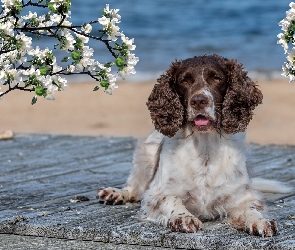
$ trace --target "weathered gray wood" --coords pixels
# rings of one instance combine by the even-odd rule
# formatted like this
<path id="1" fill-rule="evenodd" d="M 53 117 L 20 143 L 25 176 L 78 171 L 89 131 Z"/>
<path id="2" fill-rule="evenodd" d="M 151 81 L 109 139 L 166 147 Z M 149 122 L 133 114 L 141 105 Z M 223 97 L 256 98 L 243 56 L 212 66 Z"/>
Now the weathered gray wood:
<path id="1" fill-rule="evenodd" d="M 41 237 L 53 248 L 59 244 L 71 248 L 71 244 L 67 240 L 75 240 L 74 247 L 88 249 L 93 246 L 106 247 L 102 249 L 134 249 L 141 249 L 126 245 L 112 245 L 114 244 L 132 244 L 162 247 L 198 249 L 260 249 L 264 248 L 279 249 L 295 249 L 295 198 L 294 193 L 282 195 L 268 195 L 270 216 L 278 222 L 280 230 L 279 234 L 272 238 L 263 238 L 251 236 L 243 232 L 239 232 L 220 221 L 206 222 L 203 231 L 192 234 L 173 233 L 168 229 L 146 222 L 140 222 L 137 218 L 139 204 L 131 204 L 120 206 L 106 206 L 98 202 L 95 197 L 97 188 L 103 186 L 122 187 L 129 173 L 131 165 L 133 151 L 136 141 L 130 138 L 79 137 L 69 136 L 34 135 L 17 135 L 14 140 L 0 141 L 0 233 L 9 235 L 0 235 L 0 244 L 11 241 L 15 249 L 20 249 L 16 244 L 19 237 L 28 236 L 38 244 L 42 244 L 36 236 Z M 248 146 L 249 164 L 252 168 L 252 176 L 281 180 L 295 186 L 295 146 L 261 146 L 252 144 Z M 70 203 L 79 195 L 87 196 L 90 200 L 74 203 Z M 27 237 L 23 237 L 24 242 L 31 244 Z M 99 242 L 106 242 L 110 243 L 101 246 Z M 13 235 L 18 235 L 13 241 Z"/>
<path id="2" fill-rule="evenodd" d="M 2 234 L 0 237 L 0 249 L 7 250 L 29 250 L 27 249 L 34 250 L 63 250 L 67 249 L 76 250 L 143 250 L 162 249 L 164 248 L 159 248 L 144 246 L 133 245 L 119 244 L 120 245 L 110 243 L 106 243 L 90 241 L 68 240 L 61 239 L 40 237 L 12 235 Z"/>

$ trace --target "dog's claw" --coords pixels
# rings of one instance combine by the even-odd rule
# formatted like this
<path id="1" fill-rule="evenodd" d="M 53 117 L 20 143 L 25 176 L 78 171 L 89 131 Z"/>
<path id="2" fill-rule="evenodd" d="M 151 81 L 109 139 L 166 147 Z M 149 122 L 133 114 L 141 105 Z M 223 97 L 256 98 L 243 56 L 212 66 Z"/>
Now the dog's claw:
<path id="1" fill-rule="evenodd" d="M 277 233 L 278 229 L 276 222 L 272 220 L 271 221 L 265 220 L 267 219 L 261 219 L 263 220 L 256 221 L 252 223 L 251 224 L 247 229 L 246 231 L 251 234 L 257 236 L 267 237 L 271 237 Z"/>
<path id="2" fill-rule="evenodd" d="M 187 216 L 183 216 L 175 217 L 169 220 L 168 224 L 169 228 L 173 231 L 178 231 L 188 233 L 192 233 L 202 230 L 202 222 L 197 218 L 193 216 L 185 215 Z"/>
<path id="3" fill-rule="evenodd" d="M 107 188 L 99 188 L 96 197 L 98 199 L 105 202 L 106 205 L 121 205 L 126 203 L 125 197 L 122 194 L 122 190 L 114 188 L 109 187 Z"/>

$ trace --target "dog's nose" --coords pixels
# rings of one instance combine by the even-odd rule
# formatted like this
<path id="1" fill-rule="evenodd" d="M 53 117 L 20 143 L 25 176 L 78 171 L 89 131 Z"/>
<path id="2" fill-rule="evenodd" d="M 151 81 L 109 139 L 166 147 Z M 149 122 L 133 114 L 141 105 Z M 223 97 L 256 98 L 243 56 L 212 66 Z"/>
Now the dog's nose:
<path id="1" fill-rule="evenodd" d="M 192 97 L 190 100 L 190 106 L 191 104 L 192 108 L 197 109 L 201 109 L 206 107 L 207 105 L 208 107 L 209 101 L 208 97 L 202 94 L 198 94 L 193 96 Z"/>

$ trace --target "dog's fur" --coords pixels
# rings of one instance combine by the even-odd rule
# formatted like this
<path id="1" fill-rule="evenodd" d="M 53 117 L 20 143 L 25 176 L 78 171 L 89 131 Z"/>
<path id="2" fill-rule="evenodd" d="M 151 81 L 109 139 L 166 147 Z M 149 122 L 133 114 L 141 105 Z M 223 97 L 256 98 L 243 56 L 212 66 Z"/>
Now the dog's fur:
<path id="1" fill-rule="evenodd" d="M 130 176 L 124 189 L 106 188 L 99 189 L 97 197 L 109 204 L 122 204 L 133 201 L 142 201 L 140 218 L 170 227 L 172 231 L 195 232 L 203 227 L 201 220 L 215 219 L 220 217 L 225 219 L 235 227 L 255 235 L 266 236 L 273 236 L 277 231 L 277 227 L 274 221 L 266 219 L 264 213 L 264 204 L 259 193 L 252 188 L 250 179 L 247 172 L 244 145 L 244 140 L 239 132 L 243 132 L 252 118 L 254 108 L 263 101 L 261 92 L 236 60 L 229 60 L 217 55 L 206 55 L 174 62 L 164 75 L 159 78 L 147 102 L 156 130 L 149 135 L 145 140 L 139 141 L 134 156 L 134 165 Z"/>

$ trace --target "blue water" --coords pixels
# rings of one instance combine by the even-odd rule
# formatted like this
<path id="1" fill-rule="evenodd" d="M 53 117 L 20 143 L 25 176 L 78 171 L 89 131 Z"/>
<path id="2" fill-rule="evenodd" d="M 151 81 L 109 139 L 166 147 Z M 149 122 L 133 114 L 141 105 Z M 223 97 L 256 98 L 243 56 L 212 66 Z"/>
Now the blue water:
<path id="1" fill-rule="evenodd" d="M 100 10 L 104 8 L 106 3 L 109 3 L 111 8 L 119 8 L 122 19 L 120 26 L 126 36 L 134 38 L 137 46 L 135 53 L 140 59 L 136 69 L 140 75 L 158 74 L 166 70 L 174 59 L 183 59 L 197 55 L 210 54 L 216 53 L 228 58 L 235 58 L 242 62 L 247 70 L 253 72 L 259 72 L 265 75 L 272 76 L 273 72 L 281 73 L 281 67 L 285 59 L 283 48 L 277 44 L 277 35 L 281 31 L 278 22 L 285 17 L 285 13 L 289 8 L 289 0 L 243 0 L 239 1 L 233 0 L 150 0 L 145 1 L 135 0 L 127 0 L 123 1 L 111 0 L 106 1 L 90 0 L 85 1 L 77 0 L 72 0 L 72 21 L 76 24 L 96 19 L 100 14 Z M 97 45 L 93 45 L 96 50 L 96 58 L 100 61 L 107 60 L 101 54 L 103 49 Z"/>

